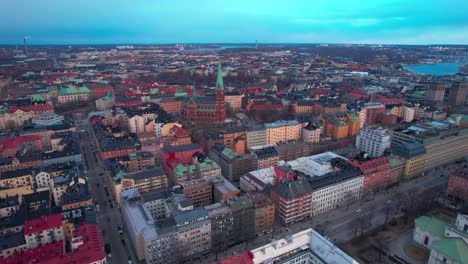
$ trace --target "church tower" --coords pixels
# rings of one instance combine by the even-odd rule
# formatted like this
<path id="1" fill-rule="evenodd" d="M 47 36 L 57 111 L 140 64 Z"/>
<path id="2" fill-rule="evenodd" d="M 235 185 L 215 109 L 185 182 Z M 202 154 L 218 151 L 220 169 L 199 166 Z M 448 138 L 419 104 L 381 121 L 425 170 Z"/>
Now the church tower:
<path id="1" fill-rule="evenodd" d="M 221 64 L 219 61 L 218 68 L 216 84 L 215 95 L 216 112 L 216 116 L 217 122 L 224 122 L 225 118 L 226 106 L 224 94 L 224 87 L 222 73 Z"/>
<path id="2" fill-rule="evenodd" d="M 224 87 L 222 73 L 221 64 L 219 61 L 218 66 L 218 70 L 217 74 L 216 87 L 215 98 L 217 102 L 224 102 Z"/>

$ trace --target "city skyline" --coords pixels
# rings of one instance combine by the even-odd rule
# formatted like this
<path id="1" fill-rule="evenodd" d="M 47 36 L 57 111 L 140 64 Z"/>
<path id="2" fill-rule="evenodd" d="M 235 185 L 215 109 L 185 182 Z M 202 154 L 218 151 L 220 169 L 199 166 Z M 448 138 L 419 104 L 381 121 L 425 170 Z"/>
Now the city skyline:
<path id="1" fill-rule="evenodd" d="M 443 1 L 414 1 L 410 4 L 400 0 L 392 1 L 381 1 L 377 4 L 370 1 L 356 1 L 351 4 L 346 1 L 330 1 L 311 4 L 307 1 L 299 0 L 285 2 L 273 1 L 237 1 L 233 3 L 220 3 L 211 0 L 192 2 L 183 0 L 176 3 L 164 0 L 155 2 L 142 0 L 132 3 L 123 0 L 111 1 L 105 0 L 94 3 L 90 1 L 68 2 L 49 0 L 38 2 L 21 0 L 4 3 L 2 8 L 5 12 L 0 18 L 0 44 L 22 44 L 23 38 L 28 35 L 30 44 L 126 44 L 213 43 L 253 43 L 256 39 L 260 43 L 339 43 L 362 44 L 468 44 L 468 17 L 464 15 L 468 9 L 468 4 L 464 1 L 452 1 L 449 6 Z"/>

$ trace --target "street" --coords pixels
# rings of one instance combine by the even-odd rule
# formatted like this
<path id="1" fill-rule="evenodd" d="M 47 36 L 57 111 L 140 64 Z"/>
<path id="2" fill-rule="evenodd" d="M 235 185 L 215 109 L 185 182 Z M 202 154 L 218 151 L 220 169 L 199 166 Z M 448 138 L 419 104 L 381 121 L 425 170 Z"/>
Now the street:
<path id="1" fill-rule="evenodd" d="M 314 216 L 309 220 L 298 223 L 285 227 L 278 223 L 276 224 L 275 238 L 281 238 L 301 231 L 312 227 L 320 233 L 335 243 L 343 243 L 351 240 L 354 236 L 353 226 L 364 215 L 372 214 L 372 219 L 370 225 L 365 226 L 366 231 L 384 224 L 387 215 L 387 224 L 392 217 L 397 217 L 402 215 L 400 208 L 396 213 L 394 208 L 387 214 L 387 203 L 395 203 L 399 195 L 414 192 L 418 195 L 425 190 L 433 189 L 439 191 L 445 187 L 447 181 L 448 169 L 439 169 L 427 174 L 424 176 L 412 179 L 401 183 L 397 188 L 387 191 L 382 191 L 377 193 L 374 198 L 366 202 L 356 201 L 350 204 L 347 209 L 346 206 Z M 245 251 L 246 249 L 246 244 L 244 243 L 239 245 L 232 247 L 218 254 L 218 259 L 224 258 L 230 255 Z M 247 244 L 247 248 L 251 249 L 259 247 L 271 241 L 271 235 L 267 235 L 255 239 Z M 215 254 L 210 254 L 207 259 L 200 262 L 211 261 L 215 261 Z"/>
<path id="2" fill-rule="evenodd" d="M 76 125 L 79 132 L 80 146 L 83 158 L 87 171 L 88 182 L 90 191 L 93 196 L 93 199 L 98 208 L 97 213 L 97 221 L 105 244 L 109 243 L 111 250 L 111 257 L 107 259 L 109 263 L 128 263 L 128 253 L 131 248 L 128 239 L 125 239 L 125 248 L 122 242 L 123 238 L 118 231 L 118 227 L 122 225 L 121 215 L 115 201 L 112 200 L 112 195 L 109 181 L 110 179 L 107 175 L 102 165 L 102 161 L 96 151 L 96 145 L 92 134 L 85 121 L 76 119 Z"/>

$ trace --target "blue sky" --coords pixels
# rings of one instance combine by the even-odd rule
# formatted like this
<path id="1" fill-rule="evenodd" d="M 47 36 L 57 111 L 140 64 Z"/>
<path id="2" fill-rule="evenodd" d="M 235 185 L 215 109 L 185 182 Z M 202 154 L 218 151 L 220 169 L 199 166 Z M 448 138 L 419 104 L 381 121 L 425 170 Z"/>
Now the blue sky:
<path id="1" fill-rule="evenodd" d="M 24 36 L 30 36 L 30 44 L 81 44 L 134 43 L 253 43 L 256 39 L 261 43 L 342 43 L 421 44 L 468 44 L 468 0 L 375 0 L 369 1 L 347 0 L 103 0 L 1 0 L 0 19 L 0 44 L 21 44 Z"/>

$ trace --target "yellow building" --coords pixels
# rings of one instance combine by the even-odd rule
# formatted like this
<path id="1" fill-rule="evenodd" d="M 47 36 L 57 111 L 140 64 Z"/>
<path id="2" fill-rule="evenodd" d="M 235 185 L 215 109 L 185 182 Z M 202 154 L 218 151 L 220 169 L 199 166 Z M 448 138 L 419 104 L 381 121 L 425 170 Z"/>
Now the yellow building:
<path id="1" fill-rule="evenodd" d="M 288 121 L 281 120 L 271 123 L 265 124 L 267 135 L 267 144 L 278 143 L 284 143 L 293 140 L 300 140 L 302 137 L 302 124 L 296 120 L 292 120 Z"/>

